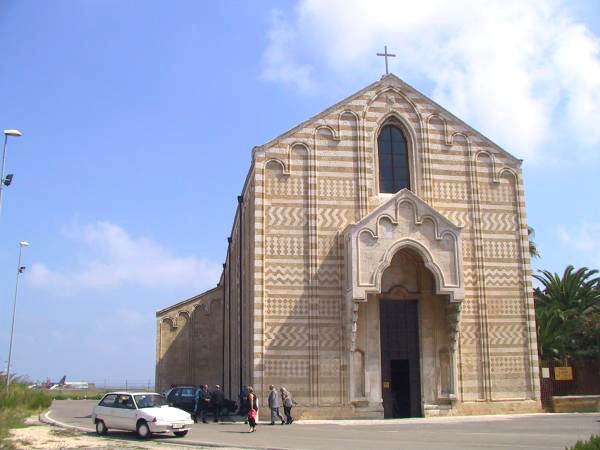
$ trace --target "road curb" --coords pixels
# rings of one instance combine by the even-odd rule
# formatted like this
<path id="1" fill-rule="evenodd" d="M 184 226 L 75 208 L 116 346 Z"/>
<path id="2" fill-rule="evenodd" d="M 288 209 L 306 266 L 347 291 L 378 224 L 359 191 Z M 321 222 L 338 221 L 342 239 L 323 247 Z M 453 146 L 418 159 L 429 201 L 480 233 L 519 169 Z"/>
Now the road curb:
<path id="1" fill-rule="evenodd" d="M 237 448 L 251 450 L 291 450 L 288 448 L 260 447 L 261 446 L 246 446 L 242 447 L 223 443 L 214 443 L 177 439 L 178 440 L 168 443 L 175 446 L 179 445 L 196 447 L 197 446 L 216 448 Z M 95 429 L 71 425 L 57 420 L 50 417 L 52 410 L 48 410 L 45 414 L 39 414 L 38 419 L 41 423 L 62 428 L 71 429 L 88 433 L 95 433 Z"/>
<path id="2" fill-rule="evenodd" d="M 95 432 L 95 430 L 91 428 L 82 427 L 74 425 L 67 424 L 56 420 L 50 417 L 51 410 L 49 410 L 44 414 L 38 415 L 38 420 L 43 423 L 54 426 L 57 426 L 63 428 L 72 429 L 84 432 Z"/>
<path id="3" fill-rule="evenodd" d="M 539 413 L 501 414 L 473 415 L 439 416 L 389 419 L 308 419 L 294 421 L 294 424 L 301 425 L 319 425 L 360 426 L 383 425 L 389 426 L 406 425 L 430 424 L 488 422 L 501 421 L 532 417 L 582 415 L 589 415 L 598 414 L 598 412 L 576 413 L 552 413 L 543 412 Z"/>

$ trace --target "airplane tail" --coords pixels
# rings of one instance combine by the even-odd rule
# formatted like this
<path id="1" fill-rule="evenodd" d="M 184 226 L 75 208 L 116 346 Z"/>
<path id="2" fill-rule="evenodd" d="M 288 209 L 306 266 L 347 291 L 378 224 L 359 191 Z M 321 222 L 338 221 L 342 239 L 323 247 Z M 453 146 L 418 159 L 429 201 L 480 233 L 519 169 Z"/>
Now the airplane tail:
<path id="1" fill-rule="evenodd" d="M 66 381 L 66 375 L 64 375 L 60 380 L 58 383 L 59 386 L 64 386 Z"/>

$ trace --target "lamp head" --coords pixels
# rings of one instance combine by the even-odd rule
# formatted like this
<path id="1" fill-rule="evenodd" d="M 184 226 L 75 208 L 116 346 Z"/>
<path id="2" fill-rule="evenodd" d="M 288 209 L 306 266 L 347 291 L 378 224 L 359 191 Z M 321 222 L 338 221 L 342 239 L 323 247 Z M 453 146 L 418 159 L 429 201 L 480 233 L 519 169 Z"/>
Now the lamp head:
<path id="1" fill-rule="evenodd" d="M 17 137 L 21 137 L 22 135 L 22 134 L 19 130 L 13 129 L 8 129 L 3 131 L 4 135 L 8 136 Z"/>
<path id="2" fill-rule="evenodd" d="M 23 247 L 24 246 L 29 246 L 30 244 L 26 241 L 23 241 L 19 242 L 19 245 Z"/>

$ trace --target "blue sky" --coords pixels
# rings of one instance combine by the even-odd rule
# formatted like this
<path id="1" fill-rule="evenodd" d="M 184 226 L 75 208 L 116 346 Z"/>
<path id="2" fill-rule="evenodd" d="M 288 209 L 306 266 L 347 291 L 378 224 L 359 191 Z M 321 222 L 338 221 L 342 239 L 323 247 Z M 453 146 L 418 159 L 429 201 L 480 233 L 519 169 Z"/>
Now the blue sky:
<path id="1" fill-rule="evenodd" d="M 296 2 L 99 1 L 51 1 L 5 0 L 0 3 L 0 41 L 2 45 L 0 129 L 19 128 L 24 137 L 9 140 L 6 172 L 15 174 L 13 185 L 5 190 L 0 231 L 0 365 L 7 360 L 11 310 L 19 240 L 31 242 L 23 256 L 28 269 L 22 279 L 17 314 L 13 369 L 34 379 L 60 378 L 93 380 L 154 379 L 155 311 L 215 285 L 225 255 L 227 238 L 252 149 L 381 77 L 384 63 L 374 55 L 385 45 L 399 57 L 390 60 L 390 70 L 523 160 L 528 214 L 542 257 L 534 266 L 561 272 L 567 264 L 600 268 L 600 209 L 597 205 L 600 132 L 600 10 L 597 2 L 489 2 L 483 10 L 471 1 L 394 2 L 362 2 L 307 0 Z"/>

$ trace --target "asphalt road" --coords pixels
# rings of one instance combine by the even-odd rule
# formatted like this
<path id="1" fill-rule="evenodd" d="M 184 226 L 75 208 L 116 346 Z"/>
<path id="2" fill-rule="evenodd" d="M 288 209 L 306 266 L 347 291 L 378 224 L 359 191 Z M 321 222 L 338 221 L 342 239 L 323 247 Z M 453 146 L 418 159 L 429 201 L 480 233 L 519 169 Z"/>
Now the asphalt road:
<path id="1" fill-rule="evenodd" d="M 170 444 L 192 443 L 245 448 L 349 450 L 354 449 L 425 449 L 429 450 L 474 449 L 563 449 L 581 439 L 587 439 L 593 434 L 600 434 L 600 413 L 584 414 L 542 414 L 536 415 L 463 417 L 420 419 L 401 419 L 381 421 L 303 421 L 287 426 L 260 424 L 256 433 L 247 434 L 248 426 L 242 423 L 196 424 L 184 439 L 160 436 L 154 438 Z M 86 428 L 93 432 L 90 414 L 96 401 L 61 400 L 54 402 L 49 413 L 50 418 L 63 423 Z M 137 439 L 133 433 L 110 432 L 114 437 Z"/>

